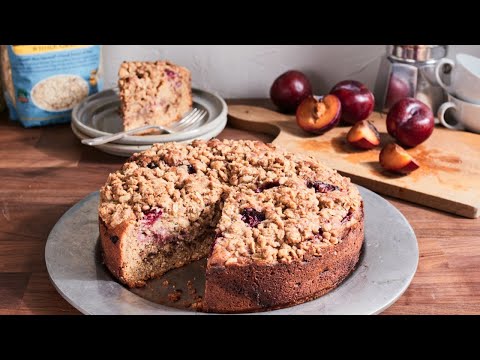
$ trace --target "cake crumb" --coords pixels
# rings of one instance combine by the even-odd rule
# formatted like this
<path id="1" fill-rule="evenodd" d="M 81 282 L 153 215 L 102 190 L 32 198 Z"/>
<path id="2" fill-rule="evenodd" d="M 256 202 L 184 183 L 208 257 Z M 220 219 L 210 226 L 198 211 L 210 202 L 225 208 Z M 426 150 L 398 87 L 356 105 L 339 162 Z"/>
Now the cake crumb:
<path id="1" fill-rule="evenodd" d="M 194 298 L 197 293 L 197 291 L 192 281 L 190 280 L 188 280 L 187 283 L 188 292 L 191 297 Z"/>
<path id="2" fill-rule="evenodd" d="M 177 302 L 181 299 L 182 293 L 182 291 L 180 290 L 176 290 L 173 292 L 168 294 L 168 297 L 169 301 L 173 302 Z"/>
<path id="3" fill-rule="evenodd" d="M 203 311 L 203 298 L 200 296 L 198 296 L 192 303 L 190 306 L 191 309 L 195 311 Z"/>
<path id="4" fill-rule="evenodd" d="M 169 283 L 169 281 L 168 280 L 164 280 L 162 283 L 163 288 L 164 287 L 168 287 Z"/>

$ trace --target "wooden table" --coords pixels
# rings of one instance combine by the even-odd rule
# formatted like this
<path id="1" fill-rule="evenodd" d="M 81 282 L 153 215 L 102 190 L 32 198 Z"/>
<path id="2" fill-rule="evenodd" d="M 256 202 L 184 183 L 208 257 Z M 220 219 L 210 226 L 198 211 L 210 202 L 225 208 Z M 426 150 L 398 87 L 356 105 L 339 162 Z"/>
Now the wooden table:
<path id="1" fill-rule="evenodd" d="M 124 159 L 105 154 L 93 148 L 81 145 L 66 124 L 42 128 L 26 129 L 7 120 L 7 115 L 3 113 L 0 119 L 0 314 L 78 314 L 79 312 L 66 302 L 56 291 L 49 280 L 44 259 L 45 242 L 50 231 L 62 214 L 83 197 L 99 188 L 105 181 L 109 173 L 115 170 L 123 163 Z M 480 314 L 480 219 L 471 220 L 397 200 L 386 198 L 403 213 L 413 226 L 419 242 L 420 258 L 418 269 L 412 283 L 404 295 L 384 313 L 393 314 Z M 273 140 L 268 136 L 226 128 L 218 138 Z M 265 100 L 255 99 L 230 101 L 230 103 L 269 104 Z"/>

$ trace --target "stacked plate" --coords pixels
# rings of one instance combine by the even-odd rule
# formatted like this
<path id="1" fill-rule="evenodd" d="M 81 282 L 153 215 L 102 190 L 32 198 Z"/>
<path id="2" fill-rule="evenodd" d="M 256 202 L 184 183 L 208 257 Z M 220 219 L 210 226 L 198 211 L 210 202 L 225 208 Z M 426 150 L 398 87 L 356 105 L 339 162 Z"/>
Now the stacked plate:
<path id="1" fill-rule="evenodd" d="M 153 143 L 176 142 L 190 142 L 196 139 L 209 139 L 215 137 L 225 128 L 227 120 L 227 105 L 221 97 L 203 90 L 192 89 L 193 103 L 194 108 L 205 110 L 207 114 L 203 119 L 197 122 L 185 131 L 173 134 L 146 135 L 140 136 L 127 136 L 110 143 L 94 146 L 100 150 L 113 155 L 129 157 L 134 153 L 148 149 Z M 113 90 L 106 90 L 86 98 L 73 109 L 71 126 L 74 133 L 80 140 L 93 138 L 123 131 L 121 118 L 119 114 L 120 99 L 117 92 Z"/>

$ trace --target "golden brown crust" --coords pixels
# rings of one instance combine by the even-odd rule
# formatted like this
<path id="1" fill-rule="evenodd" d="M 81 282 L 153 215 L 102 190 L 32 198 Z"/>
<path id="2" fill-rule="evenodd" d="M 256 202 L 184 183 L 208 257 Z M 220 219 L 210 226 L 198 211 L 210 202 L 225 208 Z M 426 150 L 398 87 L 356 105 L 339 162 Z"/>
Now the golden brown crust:
<path id="1" fill-rule="evenodd" d="M 271 310 L 296 305 L 319 297 L 334 289 L 351 273 L 358 261 L 364 238 L 364 216 L 362 207 L 352 216 L 358 220 L 351 228 L 347 229 L 340 243 L 334 247 L 327 248 L 321 257 L 312 257 L 308 260 L 289 263 L 279 263 L 272 265 L 264 265 L 257 263 L 241 266 L 236 265 L 218 266 L 207 266 L 205 295 L 203 306 L 203 311 L 223 313 L 253 312 Z"/>
<path id="2" fill-rule="evenodd" d="M 109 231 L 106 225 L 99 216 L 99 230 L 102 253 L 104 263 L 113 275 L 120 280 L 124 282 L 122 271 L 120 248 L 120 235 L 114 235 L 115 231 Z M 120 234 L 120 227 L 116 227 L 117 231 L 117 234 Z M 117 236 L 116 240 L 115 240 L 114 236 Z"/>
<path id="3" fill-rule="evenodd" d="M 124 272 L 124 265 L 122 259 L 122 252 L 121 250 L 128 232 L 127 230 L 129 223 L 125 222 L 113 228 L 108 228 L 104 221 L 99 216 L 99 230 L 102 253 L 103 261 L 111 273 L 119 280 L 130 287 L 139 287 L 145 285 L 145 281 L 132 281 L 127 278 Z"/>

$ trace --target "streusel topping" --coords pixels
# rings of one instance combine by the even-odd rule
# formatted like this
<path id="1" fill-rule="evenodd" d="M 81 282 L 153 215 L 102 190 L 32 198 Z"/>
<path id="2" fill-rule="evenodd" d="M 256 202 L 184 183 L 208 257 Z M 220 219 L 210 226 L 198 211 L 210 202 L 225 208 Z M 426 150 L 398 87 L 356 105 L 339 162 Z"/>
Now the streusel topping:
<path id="1" fill-rule="evenodd" d="M 133 155 L 119 171 L 111 174 L 101 192 L 100 216 L 105 223 L 113 227 L 127 221 L 140 221 L 155 209 L 161 209 L 164 222 L 171 231 L 186 230 L 190 224 L 197 224 L 204 211 L 221 211 L 221 218 L 211 215 L 208 221 L 218 221 L 216 232 L 217 242 L 215 249 L 221 253 L 219 257 L 234 262 L 252 258 L 269 262 L 286 262 L 303 258 L 305 254 L 321 255 L 322 248 L 336 245 L 340 239 L 339 231 L 357 221 L 350 215 L 361 205 L 361 198 L 356 187 L 346 178 L 312 158 L 285 152 L 272 145 L 254 141 L 213 140 L 196 141 L 188 145 L 175 143 L 157 144 L 147 151 Z"/>

